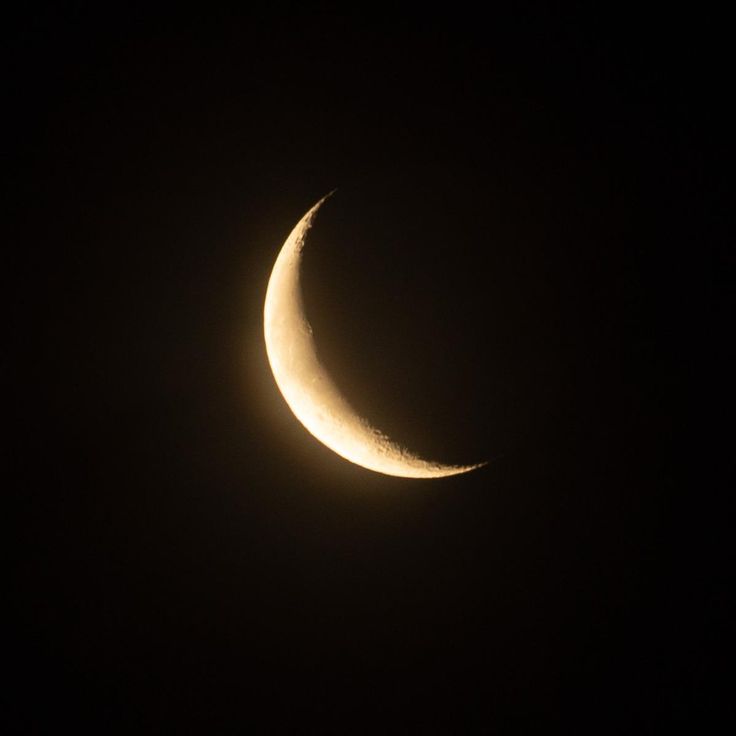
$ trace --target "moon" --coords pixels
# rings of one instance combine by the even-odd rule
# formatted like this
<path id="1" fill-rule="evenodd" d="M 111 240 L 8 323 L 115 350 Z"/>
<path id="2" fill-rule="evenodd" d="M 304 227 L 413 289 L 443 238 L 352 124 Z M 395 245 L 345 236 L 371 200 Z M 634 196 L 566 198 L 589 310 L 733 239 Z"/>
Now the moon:
<path id="1" fill-rule="evenodd" d="M 319 209 L 331 193 L 321 199 L 301 218 L 284 243 L 275 262 L 267 288 L 264 310 L 264 333 L 268 359 L 278 388 L 295 416 L 314 437 L 343 458 L 366 469 L 387 475 L 408 478 L 438 478 L 466 473 L 485 464 L 459 466 L 442 464 L 423 459 L 400 446 L 357 414 L 341 393 L 319 360 L 312 329 L 305 315 L 300 278 L 302 254 L 308 232 Z"/>

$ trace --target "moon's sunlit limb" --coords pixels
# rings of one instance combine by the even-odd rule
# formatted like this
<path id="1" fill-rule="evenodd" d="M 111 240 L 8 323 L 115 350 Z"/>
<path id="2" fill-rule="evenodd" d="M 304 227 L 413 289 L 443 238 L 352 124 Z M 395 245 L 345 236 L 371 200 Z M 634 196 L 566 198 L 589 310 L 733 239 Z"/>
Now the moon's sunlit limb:
<path id="1" fill-rule="evenodd" d="M 295 416 L 314 437 L 343 458 L 370 470 L 393 476 L 412 478 L 437 478 L 460 474 L 480 467 L 486 463 L 463 466 L 448 465 L 427 461 L 409 452 L 395 443 L 357 414 L 343 396 L 319 361 L 311 327 L 305 315 L 300 280 L 302 253 L 308 231 L 319 208 L 331 194 L 328 194 L 313 206 L 296 225 L 285 242 L 275 262 L 267 289 L 264 311 L 264 333 L 268 359 L 278 387 Z"/>

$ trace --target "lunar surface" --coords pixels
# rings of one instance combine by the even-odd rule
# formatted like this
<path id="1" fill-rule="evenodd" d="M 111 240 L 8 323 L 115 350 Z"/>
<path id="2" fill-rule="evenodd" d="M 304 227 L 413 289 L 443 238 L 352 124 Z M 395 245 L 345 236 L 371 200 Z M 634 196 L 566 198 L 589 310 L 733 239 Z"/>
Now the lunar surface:
<path id="1" fill-rule="evenodd" d="M 356 413 L 341 393 L 319 360 L 311 327 L 305 315 L 300 280 L 300 270 L 306 237 L 318 210 L 330 193 L 313 206 L 296 225 L 285 242 L 277 258 L 270 277 L 264 306 L 264 330 L 268 359 L 278 387 L 295 416 L 314 437 L 346 460 L 378 473 L 407 478 L 439 478 L 468 472 L 485 464 L 459 466 L 442 464 L 422 459 L 398 445 Z"/>

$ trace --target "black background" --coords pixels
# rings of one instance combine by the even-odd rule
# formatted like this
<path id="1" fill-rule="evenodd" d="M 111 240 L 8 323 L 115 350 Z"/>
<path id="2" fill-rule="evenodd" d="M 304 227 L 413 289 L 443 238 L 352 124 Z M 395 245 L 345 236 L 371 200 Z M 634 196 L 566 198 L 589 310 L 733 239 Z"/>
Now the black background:
<path id="1" fill-rule="evenodd" d="M 709 471 L 692 471 L 691 410 L 710 402 L 720 359 L 711 347 L 734 265 L 725 242 L 724 52 L 714 18 L 592 10 L 560 15 L 537 9 L 485 18 L 460 12 L 339 13 L 284 6 L 265 11 L 160 13 L 107 4 L 104 9 L 37 7 L 9 23 L 8 151 L 16 232 L 12 235 L 8 388 L 14 469 L 19 477 L 18 588 L 12 588 L 12 712 L 25 732 L 60 726 L 203 733 L 237 732 L 525 732 L 562 724 L 583 730 L 640 732 L 682 722 L 703 723 L 722 698 L 716 667 L 725 593 L 714 563 L 722 554 Z M 382 477 L 344 462 L 311 438 L 292 416 L 272 380 L 262 338 L 262 306 L 270 268 L 285 237 L 310 205 L 336 186 L 310 234 L 303 271 L 306 305 L 325 364 L 356 407 L 391 436 L 424 456 L 447 462 L 493 461 L 472 474 L 434 482 Z M 695 401 L 696 365 L 714 368 Z"/>

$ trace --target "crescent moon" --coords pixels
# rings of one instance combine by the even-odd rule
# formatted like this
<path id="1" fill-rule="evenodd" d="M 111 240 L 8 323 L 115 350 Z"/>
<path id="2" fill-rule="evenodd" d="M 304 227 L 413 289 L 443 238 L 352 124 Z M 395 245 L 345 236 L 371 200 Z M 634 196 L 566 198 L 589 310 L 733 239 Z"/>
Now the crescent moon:
<path id="1" fill-rule="evenodd" d="M 319 209 L 332 192 L 317 202 L 299 221 L 286 240 L 275 262 L 267 288 L 264 310 L 264 333 L 268 358 L 277 386 L 295 416 L 314 437 L 343 458 L 364 468 L 383 474 L 407 478 L 438 478 L 465 473 L 486 464 L 459 466 L 427 461 L 401 447 L 358 415 L 343 396 L 319 360 L 311 327 L 305 315 L 300 280 L 300 271 L 306 236 Z"/>

